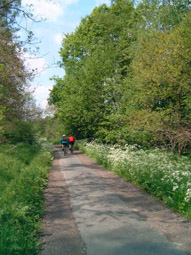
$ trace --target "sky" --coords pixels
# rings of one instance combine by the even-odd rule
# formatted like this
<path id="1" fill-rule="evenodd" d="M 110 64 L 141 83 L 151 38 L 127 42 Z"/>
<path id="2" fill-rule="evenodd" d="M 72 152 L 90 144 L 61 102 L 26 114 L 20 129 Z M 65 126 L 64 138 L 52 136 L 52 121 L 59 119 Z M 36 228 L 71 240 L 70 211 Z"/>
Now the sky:
<path id="1" fill-rule="evenodd" d="M 22 5 L 27 8 L 31 5 L 33 15 L 38 21 L 41 17 L 45 20 L 38 23 L 27 20 L 20 20 L 23 27 L 33 31 L 36 40 L 36 44 L 32 46 L 32 49 L 39 46 L 39 51 L 37 55 L 31 51 L 24 54 L 24 57 L 26 65 L 29 70 L 33 69 L 37 69 L 36 73 L 37 73 L 36 77 L 30 84 L 31 90 L 35 90 L 33 94 L 36 101 L 37 105 L 44 109 L 47 107 L 47 99 L 55 81 L 49 79 L 54 76 L 63 77 L 64 75 L 64 70 L 58 67 L 55 63 L 61 60 L 59 53 L 60 48 L 65 34 L 73 32 L 79 24 L 82 18 L 91 13 L 94 7 L 105 3 L 109 5 L 110 0 L 22 0 Z M 25 36 L 24 30 L 22 28 L 19 33 L 22 39 L 24 40 Z"/>

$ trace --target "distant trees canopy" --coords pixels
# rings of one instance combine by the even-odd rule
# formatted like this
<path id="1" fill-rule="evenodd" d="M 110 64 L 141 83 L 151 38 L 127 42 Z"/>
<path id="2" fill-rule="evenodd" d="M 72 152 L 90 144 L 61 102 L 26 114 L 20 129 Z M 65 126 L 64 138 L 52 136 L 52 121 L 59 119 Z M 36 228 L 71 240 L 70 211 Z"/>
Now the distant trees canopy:
<path id="1" fill-rule="evenodd" d="M 65 70 L 65 76 L 61 78 L 55 78 L 55 85 L 48 100 L 56 106 L 57 111 L 56 115 L 63 121 L 66 130 L 80 138 L 90 137 L 99 139 L 103 142 L 116 143 L 137 143 L 145 146 L 156 145 L 167 145 L 180 153 L 191 145 L 191 67 L 191 21 L 190 2 L 182 0 L 178 1 L 144 0 L 135 6 L 132 2 L 125 0 L 112 1 L 109 7 L 104 4 L 94 9 L 91 14 L 82 19 L 75 32 L 66 35 L 59 53 L 62 58 L 61 65 Z"/>

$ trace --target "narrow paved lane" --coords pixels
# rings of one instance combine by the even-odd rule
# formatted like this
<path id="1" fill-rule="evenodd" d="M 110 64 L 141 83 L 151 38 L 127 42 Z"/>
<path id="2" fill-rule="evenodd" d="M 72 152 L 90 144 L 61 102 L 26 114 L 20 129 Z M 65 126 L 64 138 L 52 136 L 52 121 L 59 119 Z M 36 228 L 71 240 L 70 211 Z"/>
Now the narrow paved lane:
<path id="1" fill-rule="evenodd" d="M 152 227 L 146 216 L 139 211 L 130 202 L 132 197 L 128 196 L 127 188 L 124 197 L 120 191 L 120 187 L 114 188 L 117 186 L 108 181 L 106 171 L 84 155 L 80 153 L 75 153 L 64 157 L 61 150 L 57 149 L 57 154 L 59 158 L 57 166 L 61 174 L 58 178 L 63 179 L 65 188 L 69 195 L 72 219 L 74 226 L 70 228 L 76 230 L 72 232 L 77 233 L 79 242 L 76 247 L 79 245 L 79 250 L 72 253 L 72 250 L 67 252 L 62 246 L 60 253 L 50 253 L 50 246 L 42 250 L 42 254 L 67 255 L 71 254 L 106 255 L 190 255 L 189 248 L 190 243 L 187 237 L 179 242 L 172 240 L 163 234 L 162 231 L 157 231 L 157 227 Z M 66 233 L 65 227 L 62 223 L 63 211 L 62 213 L 59 232 Z M 142 202 L 147 203 L 147 196 L 140 191 L 139 196 L 142 196 Z M 112 173 L 108 173 L 110 178 L 114 177 L 115 182 L 120 182 L 120 178 L 116 177 Z M 190 230 L 189 222 L 185 231 L 186 237 Z M 46 243 L 51 240 L 51 235 L 43 241 Z M 172 218 L 176 216 L 172 215 L 170 224 L 172 224 Z M 153 201 L 153 206 L 155 206 L 156 201 Z M 159 219 L 159 225 L 163 219 Z M 59 202 L 63 204 L 63 199 Z M 157 226 L 157 222 L 155 222 L 154 226 Z M 175 237 L 177 233 L 173 233 Z"/>

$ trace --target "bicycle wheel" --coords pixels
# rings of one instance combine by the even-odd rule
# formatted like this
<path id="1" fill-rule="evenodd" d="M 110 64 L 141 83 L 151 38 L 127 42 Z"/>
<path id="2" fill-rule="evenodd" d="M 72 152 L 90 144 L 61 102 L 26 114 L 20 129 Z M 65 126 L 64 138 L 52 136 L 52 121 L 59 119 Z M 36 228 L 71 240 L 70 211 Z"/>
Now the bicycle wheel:
<path id="1" fill-rule="evenodd" d="M 73 154 L 73 144 L 70 144 L 69 147 L 71 154 Z"/>
<path id="2" fill-rule="evenodd" d="M 67 153 L 66 149 L 66 145 L 64 143 L 63 150 L 65 156 Z"/>

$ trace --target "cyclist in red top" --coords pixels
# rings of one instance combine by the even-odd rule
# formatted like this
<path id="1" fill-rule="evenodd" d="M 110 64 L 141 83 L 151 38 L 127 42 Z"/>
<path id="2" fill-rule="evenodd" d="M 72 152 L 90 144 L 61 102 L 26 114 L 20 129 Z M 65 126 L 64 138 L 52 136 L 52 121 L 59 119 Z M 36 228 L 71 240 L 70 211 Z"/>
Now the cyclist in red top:
<path id="1" fill-rule="evenodd" d="M 75 140 L 75 137 L 71 136 L 68 137 L 69 147 L 72 154 L 73 152 L 73 148 Z"/>

